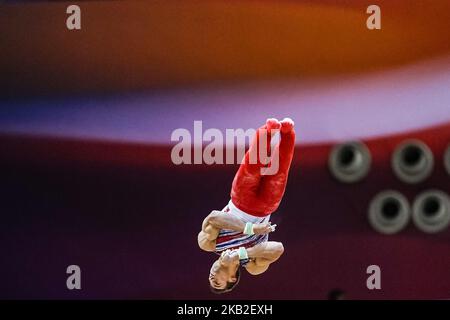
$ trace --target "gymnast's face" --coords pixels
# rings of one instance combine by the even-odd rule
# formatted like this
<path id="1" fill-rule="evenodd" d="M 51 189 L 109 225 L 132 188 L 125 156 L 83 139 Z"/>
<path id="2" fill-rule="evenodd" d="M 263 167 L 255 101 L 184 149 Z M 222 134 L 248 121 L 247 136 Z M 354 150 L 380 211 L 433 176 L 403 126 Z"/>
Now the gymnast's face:
<path id="1" fill-rule="evenodd" d="M 229 283 L 233 283 L 237 281 L 236 275 L 237 267 L 236 265 L 226 265 L 220 262 L 220 258 L 214 262 L 211 268 L 210 273 L 209 280 L 211 287 L 218 290 L 222 290 L 227 287 Z"/>

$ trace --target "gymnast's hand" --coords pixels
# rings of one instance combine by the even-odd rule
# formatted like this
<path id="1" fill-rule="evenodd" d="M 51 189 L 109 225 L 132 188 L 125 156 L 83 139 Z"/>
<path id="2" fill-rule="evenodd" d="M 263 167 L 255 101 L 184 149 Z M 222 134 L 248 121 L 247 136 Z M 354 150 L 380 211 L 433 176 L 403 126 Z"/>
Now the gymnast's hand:
<path id="1" fill-rule="evenodd" d="M 267 234 L 271 232 L 275 231 L 275 229 L 276 225 L 273 225 L 269 222 L 264 222 L 266 223 L 262 223 L 254 224 L 253 228 L 253 232 L 257 235 L 262 235 Z"/>
<path id="2" fill-rule="evenodd" d="M 220 259 L 220 261 L 223 266 L 227 266 L 240 263 L 239 262 L 239 257 L 238 250 L 235 249 L 233 250 L 228 249 L 228 250 L 222 252 L 222 253 L 219 259 Z"/>

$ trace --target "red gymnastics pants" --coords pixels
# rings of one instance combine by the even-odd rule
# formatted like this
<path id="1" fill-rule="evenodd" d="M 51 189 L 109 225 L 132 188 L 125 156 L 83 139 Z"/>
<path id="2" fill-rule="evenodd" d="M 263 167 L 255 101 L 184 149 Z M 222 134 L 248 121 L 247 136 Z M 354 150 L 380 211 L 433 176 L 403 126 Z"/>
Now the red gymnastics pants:
<path id="1" fill-rule="evenodd" d="M 266 124 L 258 129 L 254 138 L 237 172 L 233 181 L 231 193 L 231 199 L 234 205 L 239 209 L 253 216 L 264 217 L 274 212 L 278 207 L 285 191 L 289 170 L 293 155 L 295 142 L 295 133 L 292 120 L 284 120 L 280 123 L 275 119 L 268 119 Z M 271 152 L 272 156 L 278 155 L 278 170 L 275 174 L 269 175 L 265 175 L 261 174 L 261 169 L 268 166 L 263 164 L 259 156 L 259 152 L 249 156 L 254 152 L 259 151 L 260 143 L 260 139 L 267 139 L 266 147 L 270 148 L 271 134 L 271 129 L 277 129 L 280 128 L 280 141 Z M 252 156 L 258 154 L 257 161 Z M 269 165 L 273 165 L 274 157 Z"/>

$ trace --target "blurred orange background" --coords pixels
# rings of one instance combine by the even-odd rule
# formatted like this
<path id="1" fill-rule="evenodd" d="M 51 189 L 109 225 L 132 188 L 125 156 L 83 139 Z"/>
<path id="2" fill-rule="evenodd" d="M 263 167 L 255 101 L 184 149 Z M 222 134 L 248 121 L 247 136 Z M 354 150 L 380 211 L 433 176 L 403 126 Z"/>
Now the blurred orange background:
<path id="1" fill-rule="evenodd" d="M 447 55 L 450 51 L 450 2 L 446 0 L 412 1 L 380 0 L 382 30 L 368 30 L 366 25 L 368 1 L 325 0 L 313 1 L 214 1 L 198 0 L 182 1 L 118 1 L 46 2 L 11 4 L 3 4 L 0 13 L 0 67 L 4 92 L 9 95 L 69 93 L 99 91 L 136 90 L 165 87 L 219 84 L 240 81 L 275 79 L 302 79 L 368 72 Z M 82 14 L 82 30 L 70 32 L 66 27 L 66 9 L 69 4 L 79 4 Z"/>

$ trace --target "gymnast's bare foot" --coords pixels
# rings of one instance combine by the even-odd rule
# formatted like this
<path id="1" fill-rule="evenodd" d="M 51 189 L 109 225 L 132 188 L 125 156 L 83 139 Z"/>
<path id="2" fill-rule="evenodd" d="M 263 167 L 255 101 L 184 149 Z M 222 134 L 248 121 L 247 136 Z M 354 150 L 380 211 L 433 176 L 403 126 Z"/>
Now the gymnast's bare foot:
<path id="1" fill-rule="evenodd" d="M 266 120 L 266 127 L 269 132 L 271 132 L 273 130 L 279 130 L 281 127 L 281 123 L 275 118 L 270 118 Z"/>
<path id="2" fill-rule="evenodd" d="M 284 133 L 288 133 L 293 130 L 294 125 L 294 121 L 290 118 L 285 118 L 280 122 L 281 124 L 281 132 Z"/>

